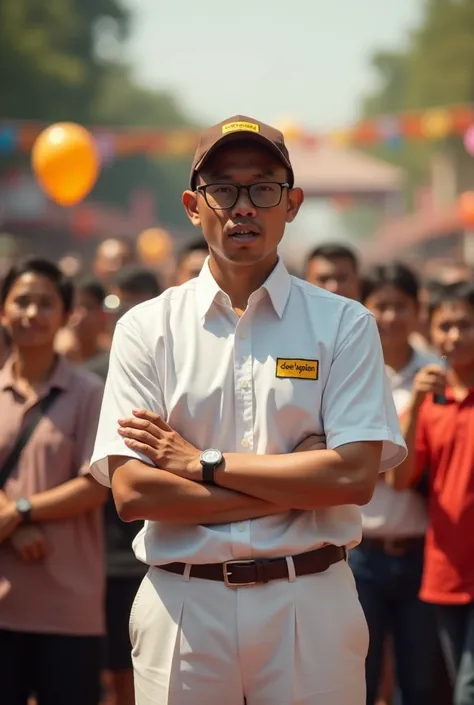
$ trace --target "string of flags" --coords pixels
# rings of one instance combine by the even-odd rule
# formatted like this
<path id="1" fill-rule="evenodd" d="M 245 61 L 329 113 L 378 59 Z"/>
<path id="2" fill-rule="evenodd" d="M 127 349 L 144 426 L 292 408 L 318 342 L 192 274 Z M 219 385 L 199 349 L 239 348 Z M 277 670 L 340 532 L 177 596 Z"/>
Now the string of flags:
<path id="1" fill-rule="evenodd" d="M 390 116 L 386 115 L 362 121 L 346 128 L 332 130 L 322 133 L 309 130 L 291 121 L 278 125 L 290 145 L 310 149 L 325 143 L 346 147 L 365 148 L 378 145 L 397 151 L 408 140 L 439 142 L 454 135 L 462 138 L 467 152 L 474 157 L 474 104 L 464 104 L 402 113 Z M 156 158 L 165 157 L 187 157 L 194 152 L 200 130 L 186 128 L 172 129 L 89 127 L 94 137 L 103 165 L 117 158 L 140 154 Z M 0 156 L 10 156 L 16 153 L 30 153 L 37 137 L 47 127 L 46 123 L 30 121 L 0 120 Z"/>

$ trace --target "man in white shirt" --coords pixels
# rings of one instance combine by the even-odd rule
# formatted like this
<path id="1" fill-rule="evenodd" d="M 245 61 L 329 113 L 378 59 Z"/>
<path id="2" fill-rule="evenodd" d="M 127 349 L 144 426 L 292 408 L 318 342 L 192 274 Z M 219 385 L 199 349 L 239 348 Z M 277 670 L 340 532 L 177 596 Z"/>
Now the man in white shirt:
<path id="1" fill-rule="evenodd" d="M 361 541 L 360 506 L 371 498 L 378 472 L 400 464 L 406 453 L 384 367 L 378 334 L 372 315 L 358 303 L 334 295 L 290 276 L 276 253 L 287 222 L 296 218 L 304 193 L 294 186 L 294 175 L 282 133 L 256 120 L 237 115 L 203 132 L 193 163 L 190 187 L 182 197 L 190 221 L 203 232 L 211 253 L 199 277 L 127 312 L 116 328 L 92 468 L 95 478 L 112 487 L 118 511 L 125 521 L 146 520 L 145 527 L 133 542 L 137 557 L 151 567 L 135 599 L 130 621 L 137 705 L 222 705 L 280 705 L 363 705 L 365 701 L 364 663 L 369 638 L 345 550 Z M 311 449 L 311 437 L 324 435 L 327 448 Z"/>

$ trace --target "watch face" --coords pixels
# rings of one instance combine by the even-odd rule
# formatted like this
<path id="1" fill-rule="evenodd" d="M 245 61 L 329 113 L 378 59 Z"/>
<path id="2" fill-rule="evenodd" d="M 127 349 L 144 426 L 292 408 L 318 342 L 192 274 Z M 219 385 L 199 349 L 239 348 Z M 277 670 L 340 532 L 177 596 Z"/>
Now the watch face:
<path id="1" fill-rule="evenodd" d="M 222 459 L 222 454 L 219 450 L 213 449 L 208 449 L 203 452 L 201 458 L 204 463 L 211 465 L 216 465 L 220 463 Z"/>
<path id="2" fill-rule="evenodd" d="M 19 499 L 17 502 L 17 508 L 19 512 L 29 512 L 31 508 L 31 506 L 29 500 L 25 499 Z"/>

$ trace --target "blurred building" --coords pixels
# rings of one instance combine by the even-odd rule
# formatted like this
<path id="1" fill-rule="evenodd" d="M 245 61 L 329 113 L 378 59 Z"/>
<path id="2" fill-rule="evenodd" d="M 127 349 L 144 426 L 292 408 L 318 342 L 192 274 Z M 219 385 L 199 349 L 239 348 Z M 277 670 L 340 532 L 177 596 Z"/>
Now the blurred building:
<path id="1" fill-rule="evenodd" d="M 98 242 L 104 238 L 116 236 L 126 236 L 134 239 L 144 230 L 156 225 L 156 214 L 155 195 L 144 189 L 132 191 L 127 202 L 120 206 L 113 206 L 89 199 L 78 205 L 70 208 L 63 208 L 51 202 L 39 188 L 29 169 L 24 166 L 16 165 L 0 174 L 0 232 L 9 233 L 15 237 L 16 247 L 22 253 L 32 253 L 47 257 L 52 257 L 57 260 L 71 252 L 80 252 L 82 258 L 87 261 L 93 254 Z M 189 233 L 177 230 L 170 233 L 178 246 L 189 237 Z"/>

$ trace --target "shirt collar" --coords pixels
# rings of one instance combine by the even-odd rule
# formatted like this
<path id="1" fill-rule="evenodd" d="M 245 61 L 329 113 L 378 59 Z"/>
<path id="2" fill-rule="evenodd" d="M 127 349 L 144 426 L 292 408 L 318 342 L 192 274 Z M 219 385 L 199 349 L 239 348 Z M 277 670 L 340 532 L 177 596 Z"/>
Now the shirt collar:
<path id="1" fill-rule="evenodd" d="M 277 264 L 269 276 L 260 289 L 252 294 L 249 300 L 249 303 L 261 297 L 262 290 L 266 290 L 269 296 L 275 311 L 281 319 L 291 290 L 291 278 L 280 257 Z M 202 319 L 208 312 L 212 304 L 217 300 L 224 304 L 229 304 L 229 299 L 226 293 L 221 290 L 211 273 L 209 266 L 209 258 L 207 258 L 196 281 L 196 289 L 198 313 Z"/>
<path id="2" fill-rule="evenodd" d="M 71 372 L 71 366 L 64 357 L 58 356 L 57 361 L 51 375 L 41 386 L 38 391 L 38 396 L 43 396 L 49 392 L 52 388 L 58 388 L 63 390 L 67 390 L 70 384 Z M 6 362 L 0 372 L 0 390 L 16 389 L 16 382 L 13 373 L 13 364 L 14 360 L 11 356 Z"/>

